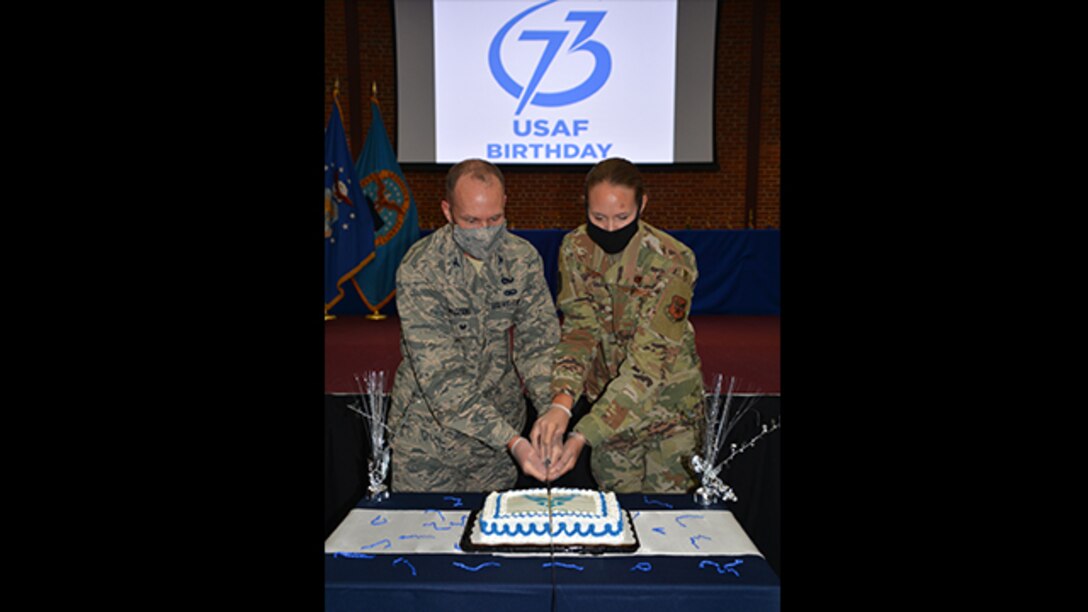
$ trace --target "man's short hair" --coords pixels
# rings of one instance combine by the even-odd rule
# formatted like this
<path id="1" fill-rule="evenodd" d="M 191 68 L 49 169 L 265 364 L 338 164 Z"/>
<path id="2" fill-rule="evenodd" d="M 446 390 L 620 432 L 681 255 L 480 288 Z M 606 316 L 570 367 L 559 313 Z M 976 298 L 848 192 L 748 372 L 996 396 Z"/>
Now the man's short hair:
<path id="1" fill-rule="evenodd" d="M 498 180 L 504 194 L 505 186 L 504 176 L 497 166 L 485 160 L 474 158 L 470 158 L 456 164 L 449 171 L 446 178 L 446 199 L 452 207 L 454 203 L 453 193 L 459 179 L 467 174 L 472 178 L 486 183 L 490 181 L 492 177 Z"/>

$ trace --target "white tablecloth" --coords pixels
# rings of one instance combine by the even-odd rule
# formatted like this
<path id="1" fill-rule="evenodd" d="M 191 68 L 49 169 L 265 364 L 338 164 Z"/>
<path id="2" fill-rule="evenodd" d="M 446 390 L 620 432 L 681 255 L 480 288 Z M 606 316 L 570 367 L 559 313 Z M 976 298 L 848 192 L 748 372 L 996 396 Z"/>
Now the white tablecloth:
<path id="1" fill-rule="evenodd" d="M 460 510 L 383 510 L 354 508 L 325 542 L 325 553 L 388 554 L 462 554 L 459 544 L 468 520 L 469 511 Z M 618 556 L 672 555 L 679 556 L 717 556 L 762 555 L 730 512 L 725 510 L 643 510 L 630 512 L 640 544 L 638 551 L 631 553 L 613 553 Z M 508 556 L 548 556 L 548 553 L 512 553 Z"/>

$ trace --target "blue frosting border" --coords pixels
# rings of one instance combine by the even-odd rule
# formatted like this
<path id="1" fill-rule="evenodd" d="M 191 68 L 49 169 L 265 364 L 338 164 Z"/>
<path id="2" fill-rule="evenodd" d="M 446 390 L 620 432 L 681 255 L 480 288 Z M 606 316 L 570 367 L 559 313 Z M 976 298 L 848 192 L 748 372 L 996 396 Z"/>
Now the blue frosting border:
<path id="1" fill-rule="evenodd" d="M 602 525 L 600 530 L 594 525 L 588 525 L 578 522 L 569 524 L 565 521 L 554 521 L 551 536 L 572 536 L 594 538 L 619 535 L 623 529 L 623 519 L 621 514 L 620 518 L 614 523 Z M 487 535 L 514 536 L 548 535 L 548 525 L 544 524 L 521 523 L 515 524 L 498 524 L 494 521 L 480 520 L 481 532 Z"/>

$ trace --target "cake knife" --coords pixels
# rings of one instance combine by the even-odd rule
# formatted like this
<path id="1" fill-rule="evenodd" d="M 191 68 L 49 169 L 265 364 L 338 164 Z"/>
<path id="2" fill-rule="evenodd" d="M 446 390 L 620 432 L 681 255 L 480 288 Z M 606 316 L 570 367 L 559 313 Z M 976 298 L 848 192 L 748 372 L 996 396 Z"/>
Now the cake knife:
<path id="1" fill-rule="evenodd" d="M 545 457 L 543 462 L 545 467 L 545 481 L 547 497 L 548 524 L 549 546 L 549 562 L 551 574 L 551 581 L 552 591 L 551 600 L 553 603 L 557 601 L 556 592 L 557 585 L 556 580 L 555 558 L 554 543 L 552 508 L 552 487 L 550 477 L 550 469 L 551 461 L 550 457 Z"/>
<path id="2" fill-rule="evenodd" d="M 545 476 L 545 480 L 547 496 L 548 519 L 549 523 L 549 548 L 551 561 L 554 562 L 554 537 L 552 520 L 552 487 L 550 479 L 550 467 L 551 461 L 550 457 L 544 457 L 544 464 L 546 469 Z"/>

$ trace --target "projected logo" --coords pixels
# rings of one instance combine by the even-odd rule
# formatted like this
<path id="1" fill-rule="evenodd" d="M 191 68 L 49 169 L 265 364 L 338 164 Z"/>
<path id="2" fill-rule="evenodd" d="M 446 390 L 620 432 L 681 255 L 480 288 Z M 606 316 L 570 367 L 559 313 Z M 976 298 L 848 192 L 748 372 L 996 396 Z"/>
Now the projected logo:
<path id="1" fill-rule="evenodd" d="M 580 29 L 575 25 L 549 30 L 524 29 L 517 40 L 531 43 L 546 42 L 544 49 L 530 77 L 524 85 L 516 81 L 504 67 L 500 53 L 507 36 L 518 23 L 534 12 L 558 0 L 547 0 L 516 15 L 498 31 L 489 48 L 489 66 L 493 77 L 503 90 L 519 101 L 515 115 L 519 115 L 527 104 L 543 107 L 557 107 L 570 105 L 588 98 L 602 88 L 611 73 L 612 61 L 609 49 L 599 42 L 590 39 L 606 15 L 606 11 L 569 11 L 564 21 L 572 24 L 583 23 Z M 589 53 L 594 61 L 593 69 L 585 80 L 578 85 L 562 91 L 542 91 L 538 89 L 544 77 L 556 63 L 558 54 L 567 38 L 576 28 L 577 31 L 567 54 Z"/>

